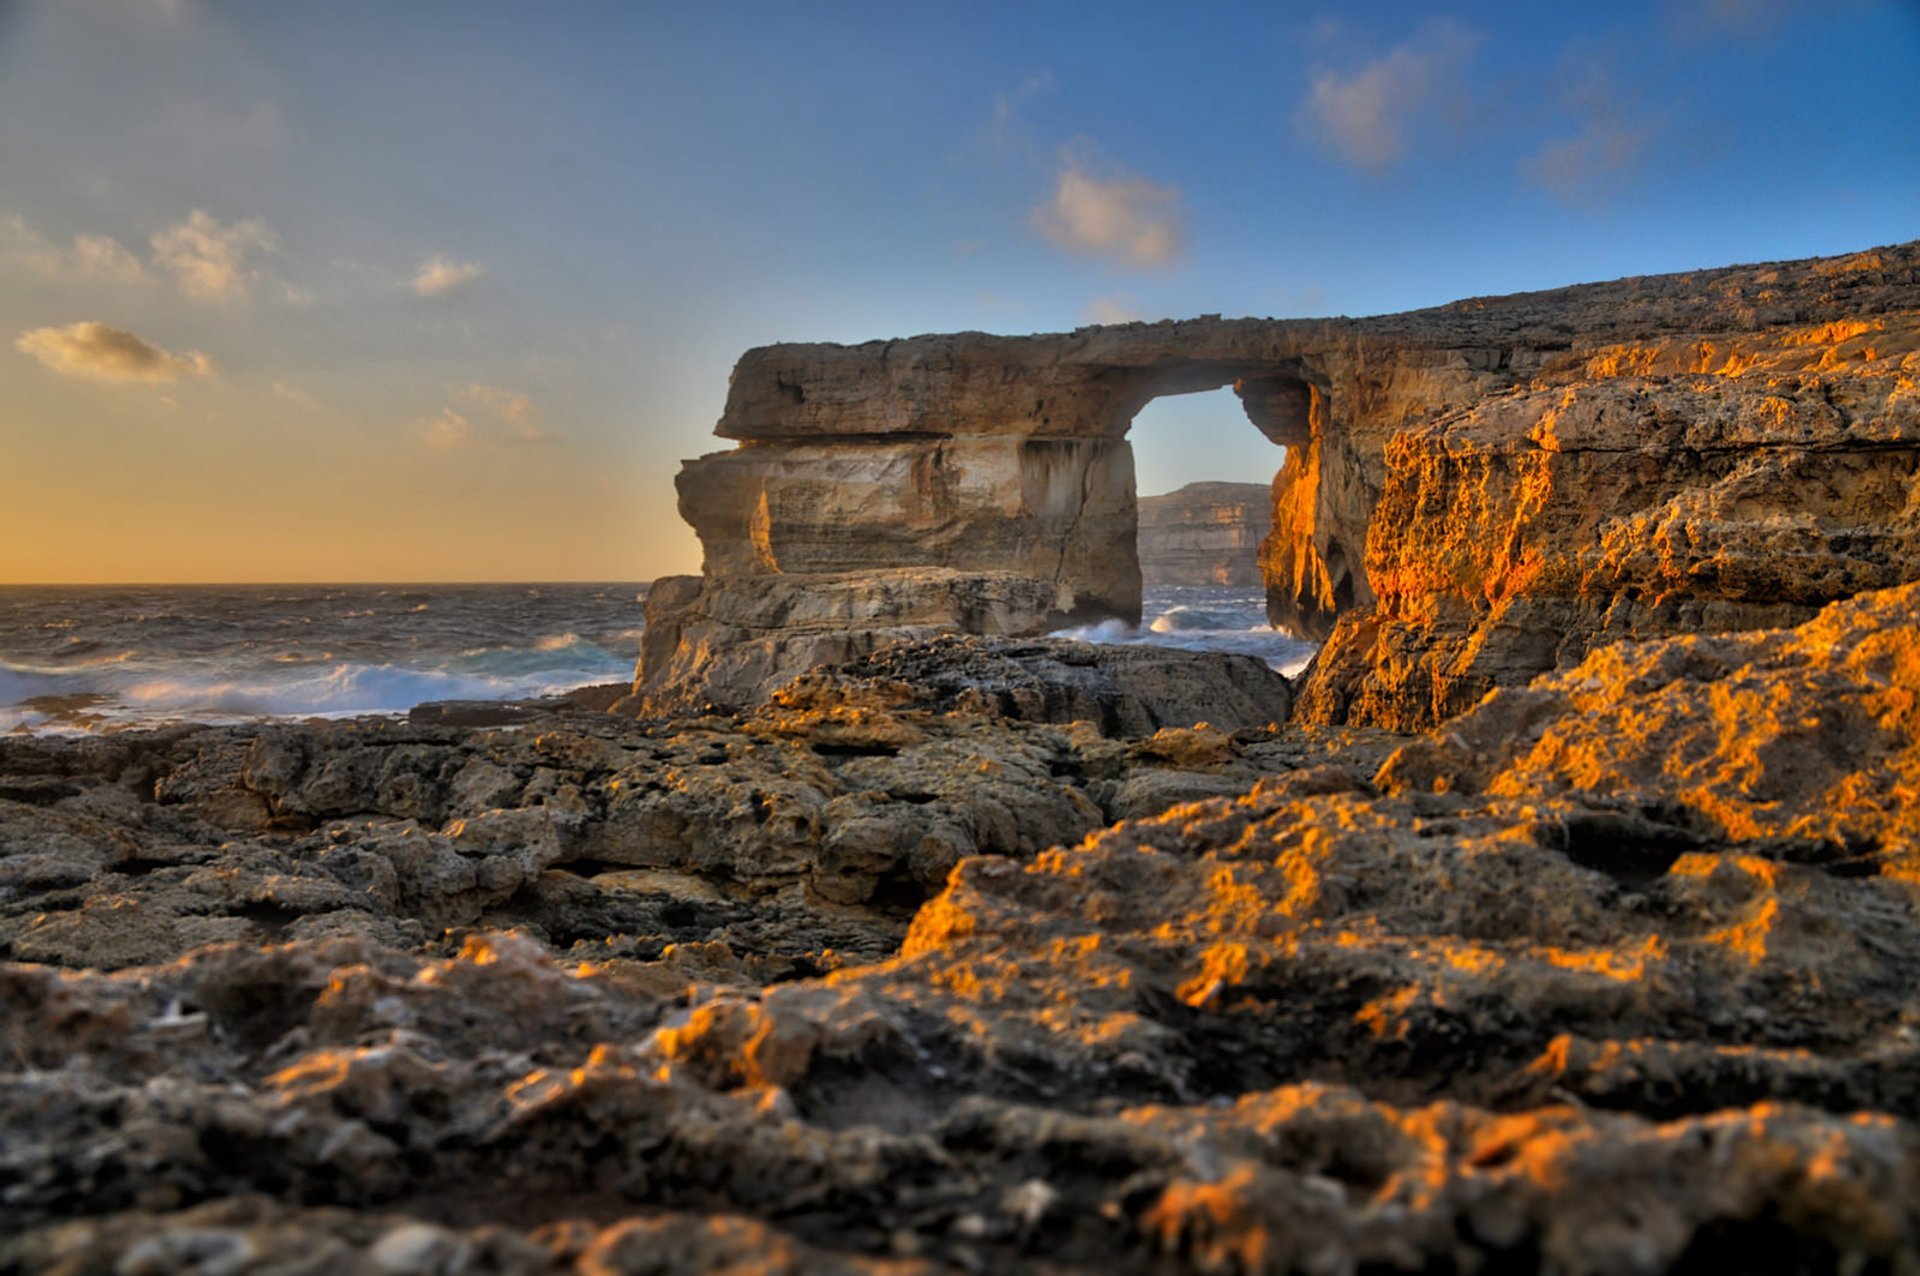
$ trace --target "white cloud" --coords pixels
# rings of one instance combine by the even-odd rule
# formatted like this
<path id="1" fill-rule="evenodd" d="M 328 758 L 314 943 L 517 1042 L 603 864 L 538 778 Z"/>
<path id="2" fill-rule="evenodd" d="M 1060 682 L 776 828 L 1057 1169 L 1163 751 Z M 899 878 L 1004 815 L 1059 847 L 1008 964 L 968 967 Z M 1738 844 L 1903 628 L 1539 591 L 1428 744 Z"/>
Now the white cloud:
<path id="1" fill-rule="evenodd" d="M 276 379 L 271 384 L 271 389 L 276 396 L 304 410 L 317 410 L 321 405 L 316 397 L 296 384 L 283 380 Z"/>
<path id="2" fill-rule="evenodd" d="M 1041 71 L 1029 76 L 1016 90 L 994 94 L 992 118 L 976 133 L 971 150 L 977 158 L 990 165 L 1010 160 L 1036 164 L 1042 162 L 1042 155 L 1021 118 L 1021 113 L 1028 102 L 1051 88 L 1053 82 L 1050 73 Z"/>
<path id="3" fill-rule="evenodd" d="M 1085 157 L 1071 148 L 1063 148 L 1052 197 L 1030 213 L 1030 224 L 1058 246 L 1085 255 L 1100 257 L 1130 268 L 1149 269 L 1168 265 L 1186 256 L 1185 212 L 1179 190 L 1121 170 L 1104 177 L 1093 174 Z"/>
<path id="4" fill-rule="evenodd" d="M 124 283 L 138 283 L 147 281 L 149 277 L 145 267 L 131 251 L 110 236 L 76 235 L 66 255 L 73 273 L 82 278 Z"/>
<path id="5" fill-rule="evenodd" d="M 1104 296 L 1094 298 L 1083 308 L 1082 317 L 1090 324 L 1122 324 L 1140 320 L 1141 316 L 1136 306 L 1129 298 Z"/>
<path id="6" fill-rule="evenodd" d="M 416 295 L 427 297 L 445 295 L 468 285 L 487 274 L 487 268 L 479 263 L 455 261 L 443 255 L 436 255 L 423 263 L 412 279 L 411 286 Z"/>
<path id="7" fill-rule="evenodd" d="M 427 445 L 439 449 L 450 449 L 466 443 L 472 437 L 472 425 L 471 420 L 447 406 L 437 416 L 429 418 L 421 423 L 422 436 Z"/>
<path id="8" fill-rule="evenodd" d="M 47 239 L 31 229 L 21 217 L 14 215 L 0 220 L 0 257 L 51 278 L 131 284 L 150 281 L 150 277 L 138 257 L 111 236 L 77 234 L 68 246 L 63 246 Z"/>
<path id="9" fill-rule="evenodd" d="M 246 220 L 224 225 L 205 211 L 196 209 L 180 224 L 158 232 L 151 237 L 154 265 L 169 276 L 191 298 L 221 302 L 243 299 L 258 274 L 247 262 L 254 251 L 272 249 L 275 239 L 260 221 Z"/>
<path id="10" fill-rule="evenodd" d="M 1459 71 L 1478 45 L 1478 37 L 1450 21 L 1434 22 L 1383 56 L 1346 75 L 1325 67 L 1315 72 L 1309 93 L 1297 112 L 1296 121 L 1303 134 L 1360 167 L 1376 170 L 1390 168 L 1404 152 L 1406 127 L 1415 116 L 1455 93 Z"/>
<path id="11" fill-rule="evenodd" d="M 213 371 L 212 361 L 199 351 L 174 354 L 152 344 L 132 333 L 88 320 L 63 327 L 47 327 L 28 330 L 17 339 L 14 347 L 57 374 L 114 383 L 165 384 L 178 380 L 182 375 L 207 376 Z"/>
<path id="12" fill-rule="evenodd" d="M 514 438 L 521 442 L 542 443 L 551 441 L 553 437 L 543 424 L 537 405 L 526 393 L 478 382 L 449 388 L 456 401 L 471 411 L 490 416 Z"/>
<path id="13" fill-rule="evenodd" d="M 1651 132 L 1612 119 L 1595 119 L 1577 134 L 1547 145 L 1527 162 L 1525 170 L 1530 180 L 1562 200 L 1573 203 L 1587 203 L 1611 193 L 1611 187 L 1633 167 L 1645 149 Z"/>
<path id="14" fill-rule="evenodd" d="M 1654 132 L 1629 96 L 1622 91 L 1603 60 L 1590 48 L 1577 44 L 1563 55 L 1557 76 L 1563 109 L 1574 127 L 1572 132 L 1549 142 L 1525 162 L 1522 169 L 1528 179 L 1561 200 L 1573 204 L 1589 204 L 1605 199 L 1638 163 Z"/>

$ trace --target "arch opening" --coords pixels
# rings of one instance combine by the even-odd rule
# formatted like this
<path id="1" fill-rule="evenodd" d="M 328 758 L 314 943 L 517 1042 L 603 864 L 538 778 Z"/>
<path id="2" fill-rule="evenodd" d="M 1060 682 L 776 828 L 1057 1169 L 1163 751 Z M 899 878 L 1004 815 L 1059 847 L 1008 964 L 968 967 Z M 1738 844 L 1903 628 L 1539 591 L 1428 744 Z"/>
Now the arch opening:
<path id="1" fill-rule="evenodd" d="M 1135 465 L 1137 520 L 1135 542 L 1145 591 L 1170 587 L 1229 587 L 1262 589 L 1258 551 L 1271 526 L 1272 484 L 1287 454 L 1264 430 L 1250 429 L 1248 416 L 1231 387 L 1155 397 L 1135 415 L 1127 430 Z"/>
<path id="2" fill-rule="evenodd" d="M 1289 673 L 1298 670 L 1318 646 L 1271 625 L 1265 562 L 1277 487 L 1295 449 L 1309 446 L 1313 391 L 1297 377 L 1240 374 L 1235 368 L 1214 365 L 1157 370 L 1120 401 L 1113 441 L 1125 464 L 1126 518 L 1105 543 L 1137 585 L 1078 618 L 1084 627 L 1069 632 L 1103 641 L 1143 641 L 1195 650 L 1252 654 Z"/>

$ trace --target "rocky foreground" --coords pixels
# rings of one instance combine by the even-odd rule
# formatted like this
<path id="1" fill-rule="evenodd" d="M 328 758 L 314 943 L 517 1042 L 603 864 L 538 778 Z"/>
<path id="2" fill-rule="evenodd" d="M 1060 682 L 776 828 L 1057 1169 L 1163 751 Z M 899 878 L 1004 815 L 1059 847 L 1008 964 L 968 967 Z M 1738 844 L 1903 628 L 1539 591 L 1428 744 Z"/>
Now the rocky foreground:
<path id="1" fill-rule="evenodd" d="M 185 729 L 79 740 L 0 740 L 0 1269 L 37 1272 L 1376 1271 L 1920 1270 L 1920 585 L 1861 595 L 1795 628 L 1611 646 L 1418 737 L 1284 726 L 1290 689 L 1252 662 L 970 638 L 911 645 L 799 680 L 754 713 L 668 722 L 559 710 L 499 728 L 435 720 Z M 1193 678 L 1217 719 L 1193 726 Z"/>

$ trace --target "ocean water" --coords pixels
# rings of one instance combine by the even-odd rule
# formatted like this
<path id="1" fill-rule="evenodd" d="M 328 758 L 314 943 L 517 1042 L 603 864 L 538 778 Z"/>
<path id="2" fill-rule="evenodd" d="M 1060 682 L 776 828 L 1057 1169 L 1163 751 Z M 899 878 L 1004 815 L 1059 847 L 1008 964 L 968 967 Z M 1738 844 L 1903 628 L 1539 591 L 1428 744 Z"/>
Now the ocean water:
<path id="1" fill-rule="evenodd" d="M 1318 644 L 1300 640 L 1269 627 L 1266 617 L 1264 593 L 1257 589 L 1214 586 L 1148 586 L 1143 592 L 1142 625 L 1135 627 L 1115 620 L 1058 631 L 1056 635 L 1100 643 L 1143 644 L 1251 655 L 1261 659 L 1277 671 L 1292 677 L 1304 668 L 1318 649 Z"/>
<path id="2" fill-rule="evenodd" d="M 332 717 L 398 713 L 429 700 L 529 698 L 632 677 L 643 627 L 640 584 L 59 587 L 0 587 L 0 732 L 98 732 L 175 722 L 224 722 L 266 717 Z M 1205 587 L 1148 589 L 1141 628 L 1110 622 L 1063 632 L 1095 642 L 1138 643 L 1252 654 L 1288 674 L 1305 665 L 1315 648 L 1266 627 L 1263 597 L 1255 590 Z"/>
<path id="3" fill-rule="evenodd" d="M 398 713 L 427 700 L 530 698 L 588 684 L 631 680 L 643 625 L 639 584 L 53 587 L 0 587 L 0 731 L 98 731 L 169 722 Z"/>

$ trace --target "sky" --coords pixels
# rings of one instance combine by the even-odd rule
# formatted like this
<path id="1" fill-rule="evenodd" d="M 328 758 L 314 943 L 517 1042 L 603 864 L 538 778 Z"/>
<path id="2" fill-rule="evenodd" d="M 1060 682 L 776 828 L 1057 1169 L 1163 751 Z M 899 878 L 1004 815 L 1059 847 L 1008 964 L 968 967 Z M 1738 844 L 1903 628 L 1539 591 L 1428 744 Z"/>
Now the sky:
<path id="1" fill-rule="evenodd" d="M 1920 0 L 1650 0 L 1614 4 L 1250 3 L 493 3 L 486 0 L 0 0 L 0 583 L 644 579 L 698 568 L 698 543 L 677 517 L 672 479 L 682 459 L 730 446 L 712 437 L 733 361 L 746 348 L 777 341 L 855 341 L 970 329 L 1015 333 L 1167 317 L 1363 315 L 1590 280 L 1850 251 L 1920 237 Z M 1202 479 L 1268 480 L 1279 457 L 1223 392 L 1150 403 L 1131 430 L 1143 494 Z"/>

